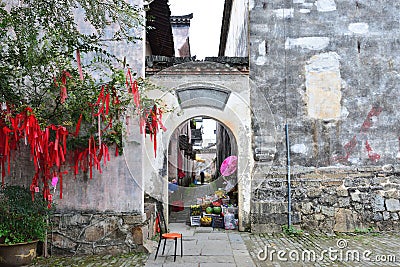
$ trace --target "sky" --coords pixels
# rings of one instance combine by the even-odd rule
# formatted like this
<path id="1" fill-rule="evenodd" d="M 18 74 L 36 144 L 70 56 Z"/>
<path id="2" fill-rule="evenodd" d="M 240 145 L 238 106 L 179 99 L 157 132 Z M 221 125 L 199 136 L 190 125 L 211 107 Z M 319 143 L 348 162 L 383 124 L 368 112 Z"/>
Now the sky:
<path id="1" fill-rule="evenodd" d="M 204 59 L 204 57 L 209 57 L 218 56 L 219 42 L 224 3 L 224 0 L 169 0 L 171 12 L 173 16 L 185 15 L 193 13 L 193 18 L 191 21 L 190 32 L 189 34 L 191 50 L 191 55 L 196 57 L 198 59 Z"/>

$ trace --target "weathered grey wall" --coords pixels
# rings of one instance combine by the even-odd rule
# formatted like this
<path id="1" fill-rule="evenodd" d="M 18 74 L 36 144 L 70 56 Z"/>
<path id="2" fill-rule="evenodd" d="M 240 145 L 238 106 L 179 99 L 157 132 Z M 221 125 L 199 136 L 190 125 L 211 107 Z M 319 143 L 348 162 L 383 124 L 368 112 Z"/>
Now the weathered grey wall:
<path id="1" fill-rule="evenodd" d="M 324 4 L 319 11 L 317 3 L 302 3 L 306 1 L 256 1 L 251 13 L 251 78 L 260 88 L 253 93 L 265 95 L 274 115 L 277 131 L 281 133 L 286 120 L 290 126 L 292 143 L 295 147 L 292 160 L 294 165 L 311 166 L 327 166 L 339 164 L 363 166 L 396 163 L 399 150 L 399 123 L 400 113 L 397 108 L 400 76 L 399 71 L 400 56 L 397 52 L 400 47 L 398 18 L 399 4 L 384 5 L 381 1 L 358 1 L 358 5 L 353 1 L 319 1 L 332 3 L 329 10 Z M 283 165 L 285 161 L 285 149 L 279 149 L 276 164 Z M 367 140 L 372 150 L 369 154 L 366 148 Z M 381 159 L 377 160 L 373 153 L 379 154 Z"/>
<path id="2" fill-rule="evenodd" d="M 63 176 L 63 198 L 59 199 L 60 183 L 53 192 L 54 196 L 53 200 L 56 205 L 56 214 L 54 218 L 56 229 L 53 236 L 55 240 L 49 240 L 61 250 L 80 253 L 101 253 L 108 250 L 116 253 L 129 251 L 137 247 L 137 239 L 131 237 L 140 225 L 143 229 L 143 224 L 147 222 L 144 209 L 143 170 L 141 152 L 143 148 L 143 137 L 139 131 L 139 122 L 130 117 L 124 138 L 124 152 L 122 156 L 114 157 L 114 148 L 110 147 L 110 153 L 111 161 L 102 166 L 102 174 L 93 168 L 93 179 L 89 179 L 89 173 L 73 176 L 73 162 L 67 162 L 64 170 L 70 172 Z M 134 73 L 144 76 L 144 51 L 145 47 L 141 41 L 131 44 L 122 41 L 117 43 L 108 44 L 107 49 L 120 59 L 126 57 L 126 61 Z M 33 164 L 25 147 L 21 145 L 22 152 L 15 155 L 11 168 L 11 174 L 4 178 L 7 183 L 23 185 L 29 187 L 34 173 Z M 93 29 L 77 15 L 76 20 L 83 32 L 90 33 Z M 144 29 L 133 29 L 137 37 L 143 37 Z M 130 3 L 142 5 L 143 0 L 131 0 Z M 114 32 L 116 28 L 111 27 L 106 31 L 109 36 Z M 82 54 L 82 61 L 90 60 L 90 55 Z"/>
<path id="3" fill-rule="evenodd" d="M 313 182 L 298 182 L 293 194 L 296 208 L 299 202 L 308 205 L 307 191 L 314 186 L 336 199 L 327 206 L 334 207 L 333 215 L 340 211 L 339 197 L 325 182 L 326 176 L 317 174 L 326 167 L 335 168 L 338 173 L 345 169 L 348 174 L 337 179 L 339 184 L 353 183 L 353 175 L 366 182 L 362 184 L 351 184 L 352 190 L 371 193 L 370 197 L 377 195 L 386 197 L 382 190 L 374 187 L 383 185 L 371 182 L 380 177 L 378 172 L 372 174 L 367 171 L 371 167 L 388 170 L 393 180 L 388 184 L 383 183 L 386 189 L 390 188 L 394 195 L 387 197 L 399 201 L 398 188 L 400 113 L 396 107 L 400 99 L 400 53 L 399 26 L 400 3 L 380 1 L 344 1 L 324 0 L 262 1 L 250 1 L 250 77 L 252 81 L 252 107 L 256 119 L 254 125 L 254 147 L 267 151 L 263 158 L 265 162 L 257 161 L 253 179 L 253 191 L 252 214 L 255 228 L 271 224 L 280 225 L 285 224 L 284 218 L 276 221 L 259 209 L 259 204 L 271 202 L 287 203 L 287 194 L 279 193 L 268 185 L 277 178 L 285 189 L 286 169 L 285 123 L 288 123 L 291 148 L 291 158 L 293 170 L 305 174 L 311 170 L 316 172 Z M 388 206 L 383 211 L 370 207 L 372 214 L 365 219 L 374 224 L 378 217 L 397 222 L 398 215 L 388 216 Z M 366 213 L 357 208 L 355 203 L 360 203 L 366 211 L 372 200 L 361 198 L 359 202 L 353 199 L 347 207 L 361 219 Z M 304 227 L 312 222 L 302 210 L 295 221 Z M 313 197 L 316 207 L 326 200 L 326 194 Z M 335 224 L 329 223 L 325 220 L 326 228 L 333 229 Z M 270 165 L 277 167 L 272 179 Z M 264 96 L 269 107 L 261 107 Z M 276 139 L 270 136 L 271 131 L 276 133 Z M 312 213 L 319 214 L 314 208 Z"/>
<path id="4" fill-rule="evenodd" d="M 248 45 L 248 20 L 243 18 L 247 18 L 249 10 L 248 9 L 248 0 L 243 0 L 239 1 L 232 1 L 231 18 L 241 18 L 243 19 L 231 19 L 229 25 L 229 30 L 228 37 L 226 41 L 225 53 L 224 56 L 235 57 L 248 57 L 249 50 Z"/>
<path id="5" fill-rule="evenodd" d="M 128 43 L 124 40 L 117 42 L 104 41 L 104 49 L 115 55 L 120 60 L 124 60 L 127 66 L 132 69 L 132 73 L 136 73 L 140 77 L 144 77 L 144 54 L 145 45 L 139 40 L 134 43 Z M 76 9 L 74 18 L 77 25 L 82 33 L 90 35 L 90 34 L 95 33 L 94 27 L 84 20 L 83 9 Z M 105 31 L 105 39 L 112 39 L 115 32 L 119 30 L 119 25 L 111 23 Z M 145 31 L 143 27 L 139 25 L 135 28 L 132 28 L 130 34 L 135 37 L 145 40 Z M 81 57 L 83 65 L 90 62 L 92 59 L 92 54 L 82 54 Z M 127 0 L 126 2 L 132 5 L 143 7 L 143 0 Z M 122 68 L 121 63 L 114 61 L 112 63 L 115 68 Z M 103 72 L 99 72 L 96 78 L 106 80 Z M 145 12 L 142 12 L 143 18 L 145 18 Z M 91 72 L 93 76 L 94 71 L 92 68 Z"/>
<path id="6" fill-rule="evenodd" d="M 174 46 L 175 56 L 178 57 L 185 57 L 190 56 L 190 48 L 189 35 L 189 31 L 190 25 L 179 25 L 177 22 L 172 28 L 172 32 L 174 40 Z"/>
<path id="7" fill-rule="evenodd" d="M 58 212 L 71 211 L 75 210 L 80 211 L 89 211 L 104 212 L 108 211 L 119 212 L 143 212 L 143 200 L 144 196 L 142 174 L 141 157 L 136 156 L 137 151 L 141 151 L 142 145 L 138 142 L 141 142 L 142 136 L 135 121 L 131 120 L 130 130 L 131 134 L 125 138 L 124 154 L 117 157 L 114 156 L 115 147 L 110 147 L 110 161 L 107 161 L 106 165 L 102 164 L 102 174 L 93 167 L 93 178 L 89 179 L 89 171 L 84 174 L 81 170 L 78 175 L 74 176 L 73 171 L 74 162 L 68 158 L 62 170 L 69 173 L 63 175 L 63 180 L 60 179 L 55 189 L 50 185 L 50 191 L 54 195 L 53 200 L 56 205 Z M 34 174 L 34 169 L 33 162 L 30 158 L 29 148 L 21 144 L 19 152 L 15 152 L 14 158 L 11 162 L 10 173 L 6 175 L 5 182 L 9 184 L 18 184 L 29 188 Z M 62 199 L 60 199 L 60 195 L 61 181 L 62 183 Z M 43 185 L 39 183 L 40 188 Z"/>

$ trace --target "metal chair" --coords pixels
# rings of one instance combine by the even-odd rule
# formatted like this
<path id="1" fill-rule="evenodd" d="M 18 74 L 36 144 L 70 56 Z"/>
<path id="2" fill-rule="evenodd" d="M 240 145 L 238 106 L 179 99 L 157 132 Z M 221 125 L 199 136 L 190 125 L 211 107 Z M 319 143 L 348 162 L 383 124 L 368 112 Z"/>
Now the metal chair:
<path id="1" fill-rule="evenodd" d="M 158 244 L 157 250 L 155 256 L 155 260 L 157 257 L 160 246 L 162 240 L 164 240 L 162 255 L 164 255 L 166 242 L 167 239 L 175 240 L 174 261 L 175 262 L 176 261 L 177 241 L 179 239 L 181 240 L 180 244 L 181 248 L 181 258 L 183 255 L 183 249 L 182 234 L 180 233 L 172 233 L 168 232 L 168 228 L 167 228 L 164 216 L 162 212 L 158 212 L 157 211 L 156 216 L 158 222 L 158 226 L 160 233 L 160 238 Z"/>

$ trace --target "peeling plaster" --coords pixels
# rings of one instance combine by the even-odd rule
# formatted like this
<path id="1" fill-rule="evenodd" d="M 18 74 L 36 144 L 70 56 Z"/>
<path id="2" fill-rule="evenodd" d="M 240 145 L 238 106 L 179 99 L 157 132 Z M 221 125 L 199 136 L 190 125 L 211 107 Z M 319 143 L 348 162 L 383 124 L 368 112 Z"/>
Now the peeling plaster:
<path id="1" fill-rule="evenodd" d="M 309 13 L 312 11 L 309 9 L 300 9 L 299 12 L 305 14 Z"/>
<path id="2" fill-rule="evenodd" d="M 349 31 L 350 31 L 357 34 L 365 34 L 369 32 L 369 25 L 366 23 L 350 23 L 348 27 Z"/>
<path id="3" fill-rule="evenodd" d="M 341 81 L 339 55 L 334 52 L 330 52 L 313 56 L 307 63 L 306 68 L 306 89 L 308 114 L 311 118 L 327 120 L 334 119 L 339 119 L 341 115 Z"/>
<path id="4" fill-rule="evenodd" d="M 307 152 L 307 148 L 305 144 L 295 144 L 291 146 L 291 152 L 301 154 L 306 154 Z"/>
<path id="5" fill-rule="evenodd" d="M 256 65 L 265 65 L 265 62 L 266 64 L 268 58 L 265 56 L 261 56 L 257 57 L 257 58 L 255 62 Z"/>
<path id="6" fill-rule="evenodd" d="M 317 8 L 318 11 L 322 12 L 326 12 L 335 11 L 336 9 L 336 4 L 334 0 L 317 0 L 315 4 Z"/>
<path id="7" fill-rule="evenodd" d="M 303 38 L 298 38 L 294 39 L 288 38 L 287 39 L 285 43 L 285 49 L 291 49 L 295 47 L 300 47 L 304 49 L 315 50 L 321 50 L 327 47 L 329 44 L 330 39 L 327 37 L 301 37 Z"/>
<path id="8" fill-rule="evenodd" d="M 303 3 L 302 6 L 306 8 L 312 8 L 314 5 L 314 3 Z"/>
<path id="9" fill-rule="evenodd" d="M 358 157 L 351 157 L 347 160 L 354 165 L 358 165 L 360 161 Z"/>
<path id="10" fill-rule="evenodd" d="M 255 5 L 255 0 L 250 0 L 249 3 L 249 8 L 250 10 L 254 9 Z"/>
<path id="11" fill-rule="evenodd" d="M 276 14 L 277 17 L 281 19 L 285 18 L 285 19 L 289 18 L 293 18 L 294 11 L 293 7 L 292 9 L 276 9 L 272 11 Z"/>
<path id="12" fill-rule="evenodd" d="M 266 55 L 266 53 L 265 40 L 261 42 L 258 46 L 258 50 L 260 55 Z"/>
<path id="13" fill-rule="evenodd" d="M 313 56 L 307 63 L 307 64 L 306 68 L 307 72 L 314 72 L 333 71 L 338 71 L 340 66 L 340 57 L 337 53 L 333 52 L 329 52 Z"/>
<path id="14" fill-rule="evenodd" d="M 344 120 L 348 117 L 350 113 L 349 112 L 347 108 L 345 107 L 343 107 L 341 111 L 341 118 Z"/>

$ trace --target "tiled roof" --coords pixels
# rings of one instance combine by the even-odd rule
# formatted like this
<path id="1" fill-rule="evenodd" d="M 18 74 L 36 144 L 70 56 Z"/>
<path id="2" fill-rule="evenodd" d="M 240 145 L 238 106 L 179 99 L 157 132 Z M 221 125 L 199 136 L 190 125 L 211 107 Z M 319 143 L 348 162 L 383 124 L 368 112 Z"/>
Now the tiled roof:
<path id="1" fill-rule="evenodd" d="M 166 75 L 195 74 L 217 74 L 243 74 L 247 75 L 249 71 L 248 64 L 248 58 L 234 57 L 209 57 L 202 61 L 196 61 L 195 57 L 187 57 L 183 58 L 175 57 L 164 57 L 150 56 L 146 58 L 146 76 L 153 75 L 162 71 L 162 74 Z M 174 66 L 173 70 L 167 68 Z"/>
<path id="2" fill-rule="evenodd" d="M 190 21 L 193 17 L 193 13 L 190 14 L 181 16 L 171 16 L 170 20 L 172 25 L 181 25 L 190 26 Z"/>

